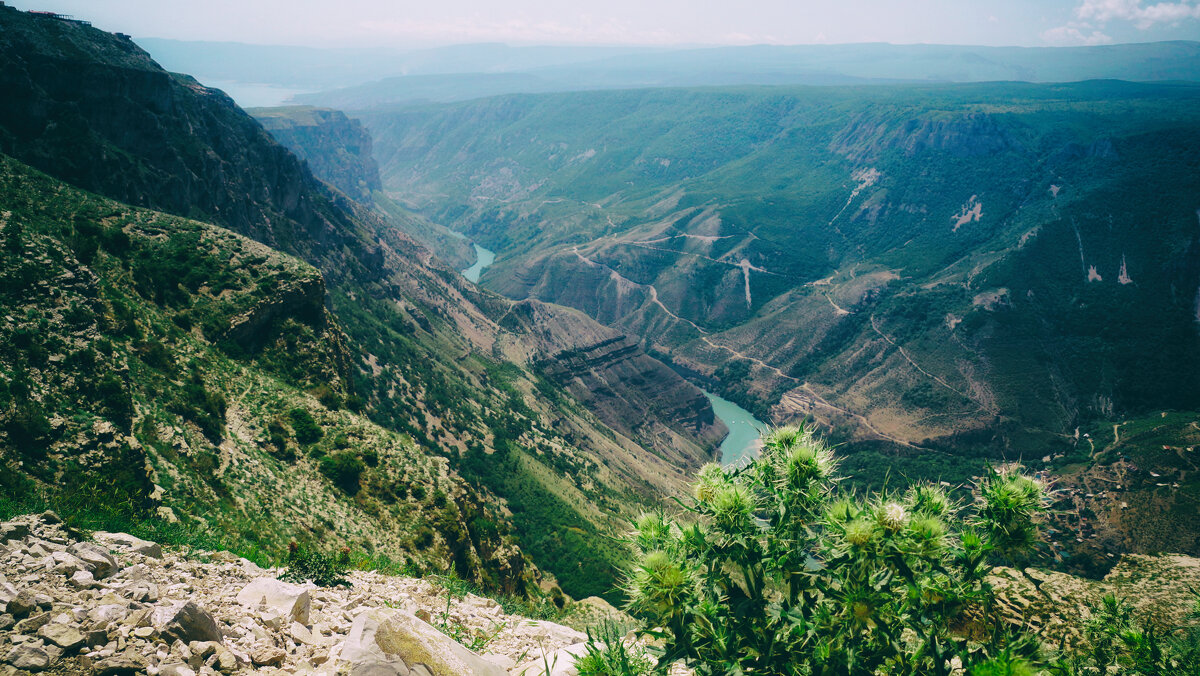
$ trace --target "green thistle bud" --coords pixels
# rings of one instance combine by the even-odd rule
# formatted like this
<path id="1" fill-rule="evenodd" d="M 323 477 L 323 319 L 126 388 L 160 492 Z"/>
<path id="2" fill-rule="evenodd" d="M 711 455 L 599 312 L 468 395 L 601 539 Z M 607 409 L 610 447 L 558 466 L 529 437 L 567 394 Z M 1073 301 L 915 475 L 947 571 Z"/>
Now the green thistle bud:
<path id="1" fill-rule="evenodd" d="M 846 497 L 842 497 L 837 499 L 830 503 L 826 511 L 826 520 L 832 524 L 843 524 L 848 522 L 857 517 L 859 513 L 859 509 L 856 503 L 850 498 Z"/>
<path id="2" fill-rule="evenodd" d="M 754 503 L 748 491 L 742 486 L 735 484 L 725 484 L 715 488 L 711 502 L 711 507 L 714 519 L 717 525 L 728 531 L 733 531 L 748 524 L 754 509 Z"/>
<path id="3" fill-rule="evenodd" d="M 921 484 L 910 489 L 907 501 L 913 512 L 936 517 L 946 517 L 954 511 L 954 504 L 941 487 L 928 484 Z"/>
<path id="4" fill-rule="evenodd" d="M 844 537 L 846 541 L 852 546 L 861 548 L 870 543 L 874 538 L 876 533 L 874 524 L 864 519 L 858 519 L 849 523 L 845 526 Z"/>
<path id="5" fill-rule="evenodd" d="M 765 450 L 776 452 L 785 451 L 796 445 L 808 440 L 809 436 L 808 432 L 801 427 L 797 426 L 784 426 L 773 430 L 764 437 L 763 442 Z"/>
<path id="6" fill-rule="evenodd" d="M 948 529 L 945 523 L 939 519 L 931 516 L 917 515 L 910 519 L 908 526 L 908 531 L 915 540 L 927 549 L 940 549 L 944 544 Z"/>
<path id="7" fill-rule="evenodd" d="M 641 569 L 634 579 L 633 590 L 633 600 L 636 605 L 660 615 L 664 616 L 681 607 L 688 590 L 688 575 L 680 565 L 673 561 L 666 552 L 659 550 L 648 552 L 642 559 Z"/>
<path id="8" fill-rule="evenodd" d="M 708 463 L 702 467 L 698 475 L 694 490 L 695 498 L 700 502 L 708 502 L 712 500 L 716 488 L 727 482 L 727 478 L 723 469 L 718 465 L 714 463 Z"/>
<path id="9" fill-rule="evenodd" d="M 650 513 L 642 513 L 635 522 L 636 532 L 635 534 L 640 545 L 645 549 L 660 547 L 664 541 L 668 539 L 670 534 L 670 527 L 661 515 Z"/>

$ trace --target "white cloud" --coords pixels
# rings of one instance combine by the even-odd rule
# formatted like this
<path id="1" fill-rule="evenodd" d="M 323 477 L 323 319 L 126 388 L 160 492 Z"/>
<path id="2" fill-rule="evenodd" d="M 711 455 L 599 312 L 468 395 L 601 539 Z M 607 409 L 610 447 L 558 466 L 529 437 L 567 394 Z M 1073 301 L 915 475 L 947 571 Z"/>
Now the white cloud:
<path id="1" fill-rule="evenodd" d="M 1108 44 L 1114 42 L 1111 37 L 1097 30 L 1093 30 L 1089 33 L 1084 31 L 1090 30 L 1090 26 L 1075 24 L 1069 24 L 1043 31 L 1040 36 L 1045 43 L 1058 46 L 1095 45 Z"/>
<path id="2" fill-rule="evenodd" d="M 1106 22 L 1112 20 L 1132 21 L 1139 29 L 1147 29 L 1159 23 L 1172 23 L 1190 19 L 1200 19 L 1200 5 L 1187 0 L 1176 2 L 1159 2 L 1155 4 L 1143 6 L 1142 0 L 1083 0 L 1075 10 L 1076 16 L 1083 21 Z"/>

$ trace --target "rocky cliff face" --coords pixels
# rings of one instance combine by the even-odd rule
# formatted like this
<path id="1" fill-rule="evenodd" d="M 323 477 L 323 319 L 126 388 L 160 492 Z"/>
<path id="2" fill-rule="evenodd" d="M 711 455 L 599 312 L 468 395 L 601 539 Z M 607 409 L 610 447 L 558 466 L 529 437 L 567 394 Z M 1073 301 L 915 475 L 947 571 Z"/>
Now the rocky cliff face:
<path id="1" fill-rule="evenodd" d="M 702 463 L 717 459 L 714 451 L 728 431 L 716 418 L 708 401 L 699 390 L 662 363 L 649 357 L 635 339 L 600 326 L 579 312 L 534 301 L 523 301 L 515 304 L 504 319 L 503 326 L 531 335 L 536 341 L 537 350 L 532 359 L 533 365 L 591 409 L 605 424 L 630 438 L 675 466 L 694 472 Z"/>
<path id="2" fill-rule="evenodd" d="M 302 106 L 298 107 L 252 109 L 247 111 L 280 143 L 294 152 L 308 164 L 313 173 L 360 203 L 372 204 L 372 192 L 382 190 L 378 167 L 372 155 L 372 140 L 360 122 L 349 118 L 342 111 Z"/>

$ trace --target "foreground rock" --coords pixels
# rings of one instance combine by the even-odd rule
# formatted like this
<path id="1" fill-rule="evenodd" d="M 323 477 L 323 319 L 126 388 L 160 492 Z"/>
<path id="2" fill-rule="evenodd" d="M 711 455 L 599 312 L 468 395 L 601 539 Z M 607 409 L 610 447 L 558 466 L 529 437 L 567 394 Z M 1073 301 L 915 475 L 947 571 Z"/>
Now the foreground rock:
<path id="1" fill-rule="evenodd" d="M 436 676 L 462 674 L 476 674 L 482 676 L 507 676 L 507 670 L 487 661 L 448 638 L 430 625 L 411 614 L 397 609 L 383 608 L 362 612 L 355 618 L 349 636 L 342 646 L 338 658 L 353 673 L 367 672 L 381 675 L 391 673 L 402 674 L 425 671 Z"/>
<path id="2" fill-rule="evenodd" d="M 0 676 L 30 673 L 181 676 L 215 676 L 219 674 L 288 674 L 380 676 L 505 675 L 519 663 L 585 641 L 585 634 L 569 627 L 506 614 L 496 601 L 473 595 L 447 600 L 446 591 L 430 581 L 356 571 L 349 574 L 351 587 L 325 588 L 281 582 L 277 573 L 225 553 L 205 554 L 206 563 L 123 533 L 97 533 L 94 541 L 77 541 L 55 516 L 26 516 L 0 525 L 5 541 L 0 542 Z M 476 645 L 478 654 L 451 639 L 435 624 Z"/>

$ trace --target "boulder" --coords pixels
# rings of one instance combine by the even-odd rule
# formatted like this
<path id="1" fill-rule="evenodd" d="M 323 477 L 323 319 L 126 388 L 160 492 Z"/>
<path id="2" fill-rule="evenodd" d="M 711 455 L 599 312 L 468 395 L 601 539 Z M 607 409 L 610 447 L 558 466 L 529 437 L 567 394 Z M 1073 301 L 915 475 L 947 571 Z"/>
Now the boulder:
<path id="1" fill-rule="evenodd" d="M 31 531 L 28 524 L 16 522 L 7 522 L 0 524 L 0 543 L 5 543 L 12 540 L 20 540 L 29 535 Z"/>
<path id="2" fill-rule="evenodd" d="M 21 644 L 16 646 L 4 656 L 4 661 L 19 670 L 31 671 L 41 671 L 47 668 L 50 663 L 49 654 L 41 648 L 28 644 Z"/>
<path id="3" fill-rule="evenodd" d="M 93 627 L 98 628 L 102 628 L 113 622 L 119 622 L 125 619 L 129 614 L 129 609 L 127 605 L 114 603 L 106 603 L 93 608 L 88 611 L 87 618 Z"/>
<path id="4" fill-rule="evenodd" d="M 77 570 L 70 576 L 69 583 L 73 587 L 80 590 L 94 588 L 97 584 L 94 576 L 89 570 Z"/>
<path id="5" fill-rule="evenodd" d="M 249 608 L 256 608 L 261 604 L 281 614 L 290 621 L 295 621 L 305 625 L 309 624 L 310 608 L 310 598 L 308 589 L 302 586 L 285 582 L 272 578 L 262 577 L 251 582 L 238 593 L 236 599 L 238 603 Z"/>
<path id="6" fill-rule="evenodd" d="M 14 628 L 14 632 L 20 634 L 33 634 L 50 622 L 51 617 L 49 613 L 40 613 L 35 615 L 31 615 L 27 618 L 17 623 Z"/>
<path id="7" fill-rule="evenodd" d="M 29 526 L 25 524 L 16 524 L 16 522 L 8 522 L 8 524 L 0 524 L 0 545 L 11 541 L 9 540 L 17 540 L 22 539 L 29 534 Z"/>
<path id="8" fill-rule="evenodd" d="M 7 603 L 6 612 L 14 617 L 19 619 L 25 617 L 38 608 L 38 606 L 34 592 L 26 588 L 20 592 Z"/>
<path id="9" fill-rule="evenodd" d="M 68 652 L 72 651 L 84 645 L 85 639 L 82 633 L 72 626 L 55 622 L 45 625 L 38 630 L 38 636 Z"/>
<path id="10" fill-rule="evenodd" d="M 162 551 L 159 544 L 138 538 L 129 534 L 121 533 L 98 532 L 93 535 L 95 540 L 102 543 L 112 549 L 119 551 L 137 553 L 151 558 L 162 559 Z"/>
<path id="11" fill-rule="evenodd" d="M 92 572 L 96 579 L 101 579 L 112 573 L 117 568 L 116 560 L 106 551 L 96 544 L 88 542 L 81 542 L 71 545 L 66 551 L 78 558 L 83 563 L 84 568 Z"/>
<path id="12" fill-rule="evenodd" d="M 269 645 L 258 645 L 250 652 L 250 661 L 256 666 L 276 666 L 283 662 L 286 657 L 286 653 L 281 649 L 275 646 Z"/>
<path id="13" fill-rule="evenodd" d="M 238 661 L 235 655 L 231 651 L 221 646 L 216 653 L 215 658 L 210 666 L 223 674 L 234 674 L 238 669 Z"/>
<path id="14" fill-rule="evenodd" d="M 404 665 L 412 672 L 421 664 L 434 676 L 507 676 L 507 671 L 475 654 L 410 613 L 394 608 L 374 608 L 363 612 L 356 616 L 339 656 L 348 671 L 375 665 L 391 665 L 400 673 L 399 665 Z"/>
<path id="15" fill-rule="evenodd" d="M 160 667 L 159 676 L 196 676 L 196 672 L 187 665 L 179 663 L 166 664 Z"/>
<path id="16" fill-rule="evenodd" d="M 222 642 L 222 636 L 212 615 L 194 602 L 189 601 L 166 606 L 161 606 L 154 609 L 152 620 L 153 625 L 161 635 L 170 640 L 178 639 L 186 643 L 193 641 L 205 641 Z"/>
<path id="17" fill-rule="evenodd" d="M 48 560 L 47 567 L 55 572 L 70 576 L 79 571 L 88 567 L 77 557 L 67 552 L 54 552 L 49 555 Z"/>
<path id="18" fill-rule="evenodd" d="M 112 656 L 95 663 L 93 672 L 95 676 L 132 676 L 143 673 L 147 666 L 144 659 L 139 655 L 131 651 Z"/>

